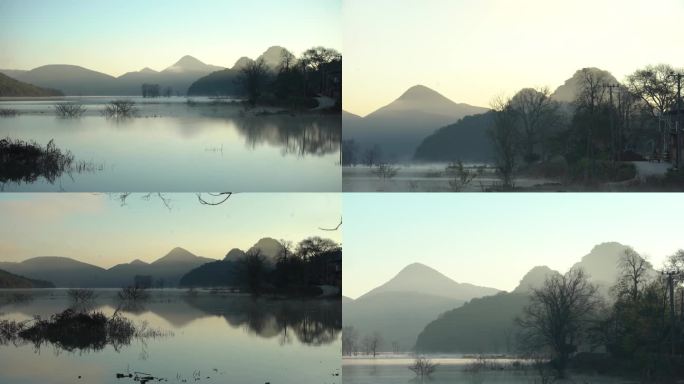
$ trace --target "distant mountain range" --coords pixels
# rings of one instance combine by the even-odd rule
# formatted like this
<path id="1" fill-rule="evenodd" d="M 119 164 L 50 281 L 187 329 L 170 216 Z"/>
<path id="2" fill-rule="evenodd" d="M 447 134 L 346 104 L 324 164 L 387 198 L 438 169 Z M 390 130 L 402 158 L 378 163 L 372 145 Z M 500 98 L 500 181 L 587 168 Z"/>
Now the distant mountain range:
<path id="1" fill-rule="evenodd" d="M 4 74 L 0 73 L 0 97 L 36 97 L 59 96 L 63 95 L 60 91 L 38 87 L 34 85 L 16 80 Z"/>
<path id="2" fill-rule="evenodd" d="M 187 272 L 201 265 L 214 260 L 197 256 L 182 248 L 174 248 L 166 255 L 149 264 L 139 260 L 135 260 L 129 263 L 119 264 L 113 267 L 106 269 L 66 257 L 49 256 L 32 258 L 18 263 L 6 262 L 0 262 L 0 269 L 31 278 L 49 281 L 58 287 L 88 287 L 92 288 L 115 287 L 121 287 L 133 285 L 135 275 L 151 275 L 155 284 L 162 282 L 165 286 L 170 287 L 177 286 L 179 280 Z"/>
<path id="3" fill-rule="evenodd" d="M 377 144 L 381 148 L 384 161 L 401 160 L 413 160 L 421 162 L 446 162 L 459 160 L 479 162 L 492 160 L 494 155 L 487 132 L 493 124 L 493 117 L 488 108 L 477 107 L 466 104 L 458 104 L 431 89 L 421 85 L 412 87 L 396 100 L 365 117 L 361 117 L 348 112 L 343 113 L 343 140 L 356 140 L 361 148 L 361 153 Z M 574 75 L 552 93 L 551 98 L 567 105 L 576 99 L 582 83 L 583 70 L 578 70 Z M 608 81 L 618 82 L 609 72 L 596 68 L 586 68 L 589 72 L 602 77 Z"/>
<path id="4" fill-rule="evenodd" d="M 447 312 L 430 322 L 416 339 L 416 350 L 422 352 L 467 353 L 490 353 L 513 352 L 516 331 L 514 319 L 522 313 L 523 307 L 529 303 L 529 294 L 532 288 L 540 287 L 546 278 L 561 273 L 544 266 L 538 266 L 531 269 L 521 280 L 518 286 L 510 293 L 503 292 L 496 295 L 472 300 L 460 307 Z M 614 285 L 618 272 L 618 262 L 620 258 L 629 247 L 615 242 L 610 242 L 597 245 L 577 263 L 573 267 L 581 267 L 589 276 L 592 283 L 597 284 L 604 295 L 608 295 L 608 287 Z M 651 267 L 650 274 L 654 273 Z"/>
<path id="5" fill-rule="evenodd" d="M 0 289 L 17 288 L 54 288 L 54 284 L 46 281 L 30 279 L 25 277 L 13 274 L 3 270 L 0 270 Z"/>
<path id="6" fill-rule="evenodd" d="M 202 80 L 200 84 L 193 87 L 193 95 L 235 94 L 240 93 L 233 81 L 239 69 L 252 60 L 245 57 L 239 59 L 232 68 L 228 69 L 218 66 L 206 64 L 191 56 L 186 55 L 173 64 L 161 71 L 156 71 L 147 67 L 116 77 L 75 65 L 56 64 L 46 65 L 29 70 L 20 70 L 0 69 L 1 73 L 12 79 L 39 87 L 57 90 L 69 96 L 134 96 L 141 95 L 141 86 L 146 83 L 159 84 L 163 94 L 167 87 L 171 89 L 173 95 L 186 95 L 195 81 Z M 279 62 L 283 47 L 271 47 L 259 57 L 263 58 L 267 66 L 275 68 Z M 230 72 L 230 80 L 214 85 L 214 81 L 225 80 L 220 74 L 226 71 Z M 0 96 L 4 91 L 4 82 L 0 82 Z M 210 85 L 214 88 L 205 92 L 204 87 Z M 204 78 L 209 74 L 215 74 L 212 78 Z"/>
<path id="7" fill-rule="evenodd" d="M 180 287 L 222 287 L 239 283 L 236 279 L 237 275 L 238 261 L 248 253 L 259 250 L 269 264 L 274 265 L 284 248 L 281 243 L 274 239 L 270 238 L 262 238 L 246 252 L 236 248 L 230 250 L 223 259 L 204 264 L 193 269 L 183 276 L 179 283 Z"/>
<path id="8" fill-rule="evenodd" d="M 189 88 L 187 92 L 189 96 L 224 96 L 239 95 L 243 92 L 239 87 L 237 80 L 240 70 L 254 61 L 253 59 L 246 57 L 240 57 L 232 67 L 213 72 L 196 80 Z M 287 49 L 277 46 L 271 46 L 255 60 L 263 60 L 267 68 L 274 72 L 280 64 L 282 53 Z"/>
<path id="9" fill-rule="evenodd" d="M 459 306 L 473 298 L 496 294 L 496 289 L 455 282 L 437 271 L 423 264 L 415 263 L 404 268 L 394 278 L 354 300 L 347 298 L 343 298 L 343 325 L 352 326 L 363 336 L 379 331 L 384 339 L 383 350 L 391 350 L 391 342 L 397 342 L 402 351 L 411 350 L 415 344 L 417 335 L 428 323 L 442 313 Z"/>

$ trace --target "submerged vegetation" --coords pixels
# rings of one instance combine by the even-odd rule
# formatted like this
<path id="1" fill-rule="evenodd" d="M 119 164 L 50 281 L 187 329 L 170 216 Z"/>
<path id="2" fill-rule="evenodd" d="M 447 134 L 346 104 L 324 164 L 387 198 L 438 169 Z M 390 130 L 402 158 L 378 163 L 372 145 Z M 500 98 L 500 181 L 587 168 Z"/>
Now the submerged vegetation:
<path id="1" fill-rule="evenodd" d="M 9 182 L 20 183 L 27 183 L 34 182 L 41 177 L 45 178 L 48 182 L 53 183 L 64 174 L 99 171 L 103 169 L 102 165 L 84 161 L 75 161 L 74 156 L 70 151 L 62 151 L 51 139 L 45 147 L 33 141 L 14 140 L 10 138 L 0 139 L 0 184 Z"/>
<path id="2" fill-rule="evenodd" d="M 102 350 L 109 344 L 116 349 L 129 344 L 136 339 L 145 339 L 172 335 L 172 333 L 150 328 L 144 323 L 137 325 L 117 312 L 109 318 L 101 312 L 89 312 L 67 309 L 62 312 L 53 315 L 48 319 L 43 319 L 37 316 L 33 320 L 21 321 L 0 320 L 0 344 L 30 342 L 38 349 L 46 343 L 67 351 L 83 351 Z"/>
<path id="3" fill-rule="evenodd" d="M 59 103 L 55 105 L 55 111 L 59 117 L 68 118 L 76 118 L 81 116 L 85 113 L 87 109 L 83 105 L 79 103 Z"/>
<path id="4" fill-rule="evenodd" d="M 74 157 L 69 150 L 64 152 L 57 147 L 51 139 L 45 147 L 35 142 L 30 142 L 5 138 L 0 141 L 0 183 L 13 182 L 32 182 L 36 180 L 40 177 L 43 177 L 52 183 L 65 172 L 68 172 L 74 164 Z"/>
<path id="5" fill-rule="evenodd" d="M 133 117 L 137 113 L 137 109 L 134 102 L 130 100 L 125 100 L 115 100 L 105 105 L 102 114 L 106 117 L 110 118 L 121 119 Z"/>

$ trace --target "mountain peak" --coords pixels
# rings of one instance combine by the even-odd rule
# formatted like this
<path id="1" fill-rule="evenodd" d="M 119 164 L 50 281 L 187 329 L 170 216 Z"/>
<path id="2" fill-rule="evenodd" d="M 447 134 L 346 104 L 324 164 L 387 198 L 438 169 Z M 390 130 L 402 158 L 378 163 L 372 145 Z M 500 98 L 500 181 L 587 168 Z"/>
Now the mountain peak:
<path id="1" fill-rule="evenodd" d="M 570 103 L 575 101 L 581 89 L 585 73 L 589 73 L 600 82 L 607 83 L 618 83 L 617 79 L 608 71 L 593 67 L 588 67 L 577 70 L 572 77 L 568 79 L 551 94 L 551 98 L 557 101 Z"/>
<path id="2" fill-rule="evenodd" d="M 222 68 L 206 64 L 194 57 L 189 55 L 185 55 L 173 65 L 165 69 L 164 72 L 209 72 L 217 70 Z"/>
<path id="3" fill-rule="evenodd" d="M 548 277 L 559 274 L 559 272 L 553 270 L 547 266 L 536 266 L 526 273 L 520 281 L 518 286 L 512 292 L 519 293 L 524 293 L 529 292 L 533 288 L 539 288 L 544 282 Z"/>
<path id="4" fill-rule="evenodd" d="M 244 56 L 238 59 L 233 66 L 232 69 L 237 70 L 242 69 L 254 61 L 251 58 Z"/>
<path id="5" fill-rule="evenodd" d="M 463 300 L 468 300 L 474 297 L 489 295 L 498 292 L 498 290 L 490 288 L 474 286 L 474 285 L 456 282 L 435 269 L 418 262 L 407 265 L 391 279 L 384 284 L 368 292 L 363 296 L 386 292 L 409 292 L 426 294 L 448 298 Z"/>
<path id="6" fill-rule="evenodd" d="M 196 260 L 197 256 L 188 251 L 183 248 L 179 247 L 175 247 L 169 252 L 164 256 L 156 260 L 151 264 L 156 264 L 166 262 L 172 262 L 170 263 L 179 262 L 184 262 Z"/>
<path id="7" fill-rule="evenodd" d="M 158 72 L 148 67 L 144 67 L 138 72 L 143 73 L 156 73 Z"/>
<path id="8" fill-rule="evenodd" d="M 420 100 L 422 101 L 426 99 L 437 98 L 444 99 L 448 99 L 438 92 L 426 86 L 422 85 L 414 85 L 404 92 L 397 100 Z"/>
<path id="9" fill-rule="evenodd" d="M 139 259 L 135 259 L 128 264 L 133 265 L 147 265 L 149 264 Z"/>

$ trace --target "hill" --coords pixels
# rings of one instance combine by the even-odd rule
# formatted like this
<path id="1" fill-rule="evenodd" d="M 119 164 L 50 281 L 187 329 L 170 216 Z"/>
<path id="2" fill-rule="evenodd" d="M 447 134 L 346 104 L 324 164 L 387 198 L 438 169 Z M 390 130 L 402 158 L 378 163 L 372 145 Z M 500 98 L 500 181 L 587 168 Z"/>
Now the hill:
<path id="1" fill-rule="evenodd" d="M 391 350 L 391 342 L 397 342 L 401 350 L 408 351 L 414 347 L 417 335 L 428 323 L 441 313 L 459 306 L 465 301 L 477 297 L 497 293 L 495 289 L 457 283 L 435 270 L 422 264 L 415 263 L 406 267 L 386 283 L 372 290 L 355 300 L 343 300 L 343 325 L 352 326 L 362 335 L 370 334 L 376 331 L 380 332 L 385 342 L 380 350 Z"/>
<path id="2" fill-rule="evenodd" d="M 459 160 L 467 162 L 491 162 L 494 157 L 493 149 L 487 132 L 492 127 L 494 120 L 492 111 L 480 114 L 467 116 L 453 124 L 441 128 L 424 139 L 417 148 L 414 155 L 414 160 L 425 162 L 449 162 Z"/>
<path id="3" fill-rule="evenodd" d="M 49 256 L 31 258 L 18 263 L 4 262 L 0 262 L 0 269 L 8 271 L 14 274 L 21 275 L 33 279 L 51 281 L 57 287 L 69 288 L 84 287 L 107 287 L 107 277 L 105 269 L 65 257 Z"/>
<path id="4" fill-rule="evenodd" d="M 546 278 L 559 273 L 545 266 L 538 266 L 531 269 L 521 280 L 518 286 L 510 293 L 505 293 L 473 300 L 440 316 L 426 326 L 419 336 L 416 345 L 418 350 L 422 352 L 467 353 L 492 353 L 513 352 L 512 339 L 517 331 L 513 320 L 521 314 L 523 308 L 528 302 L 531 288 L 540 287 Z M 614 242 L 598 244 L 576 264 L 571 268 L 582 267 L 587 273 L 592 283 L 597 284 L 604 295 L 608 295 L 608 288 L 613 285 L 617 277 L 619 257 L 631 247 Z"/>
<path id="5" fill-rule="evenodd" d="M 599 80 L 602 83 L 610 83 L 615 84 L 619 83 L 615 77 L 610 72 L 594 67 L 580 69 L 575 72 L 572 77 L 565 81 L 563 85 L 559 86 L 551 95 L 551 99 L 559 102 L 568 103 L 574 102 L 579 94 L 581 88 L 585 77 L 587 73 Z"/>
<path id="6" fill-rule="evenodd" d="M 255 61 L 247 57 L 241 57 L 231 68 L 218 70 L 208 74 L 198 79 L 190 85 L 187 92 L 189 96 L 239 96 L 244 93 L 237 81 L 241 69 Z M 280 63 L 282 54 L 286 49 L 279 46 L 272 46 L 259 56 L 256 60 L 263 60 L 267 68 L 273 72 L 275 72 Z"/>
<path id="7" fill-rule="evenodd" d="M 159 84 L 163 94 L 167 87 L 171 89 L 173 94 L 185 95 L 189 86 L 196 80 L 213 72 L 223 69 L 222 67 L 206 64 L 191 56 L 184 56 L 174 64 L 159 72 L 146 67 L 139 71 L 129 72 L 116 78 L 112 76 L 75 65 L 46 65 L 28 71 L 12 70 L 0 70 L 0 72 L 12 78 L 44 88 L 58 89 L 67 95 L 134 96 L 141 95 L 141 88 L 143 84 Z"/>
<path id="8" fill-rule="evenodd" d="M 30 279 L 25 277 L 13 274 L 3 270 L 0 270 L 0 289 L 17 288 L 54 288 L 54 284 L 50 282 L 46 281 Z"/>
<path id="9" fill-rule="evenodd" d="M 354 139 L 363 148 L 370 148 L 377 144 L 381 149 L 386 160 L 410 160 L 414 155 L 416 149 L 423 139 L 431 134 L 437 129 L 459 120 L 466 116 L 484 113 L 489 109 L 454 102 L 430 88 L 421 85 L 417 85 L 408 89 L 398 98 L 389 104 L 360 119 L 347 119 L 343 133 L 344 140 Z"/>
<path id="10" fill-rule="evenodd" d="M 34 85 L 16 80 L 0 72 L 0 97 L 38 97 L 61 96 L 63 95 L 61 91 L 50 89 L 41 88 Z"/>

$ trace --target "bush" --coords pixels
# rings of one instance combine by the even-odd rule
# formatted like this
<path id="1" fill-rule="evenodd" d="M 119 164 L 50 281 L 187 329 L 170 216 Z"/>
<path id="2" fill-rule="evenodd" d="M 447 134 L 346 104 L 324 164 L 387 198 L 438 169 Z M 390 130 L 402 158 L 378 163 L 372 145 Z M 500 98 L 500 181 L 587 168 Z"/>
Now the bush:
<path id="1" fill-rule="evenodd" d="M 0 182 L 33 182 L 39 177 L 43 177 L 51 183 L 65 172 L 69 171 L 73 163 L 74 157 L 69 151 L 63 152 L 55 145 L 52 139 L 44 148 L 35 142 L 29 142 L 5 138 L 0 141 Z"/>
<path id="2" fill-rule="evenodd" d="M 18 115 L 19 115 L 19 111 L 15 109 L 0 109 L 0 117 L 14 117 Z"/>
<path id="3" fill-rule="evenodd" d="M 106 104 L 103 111 L 103 115 L 109 118 L 124 118 L 133 117 L 137 111 L 135 107 L 135 102 L 128 100 L 116 100 Z"/>
<path id="4" fill-rule="evenodd" d="M 74 118 L 82 116 L 86 112 L 86 108 L 85 108 L 79 103 L 60 103 L 55 105 L 56 114 L 60 117 L 69 118 Z"/>

